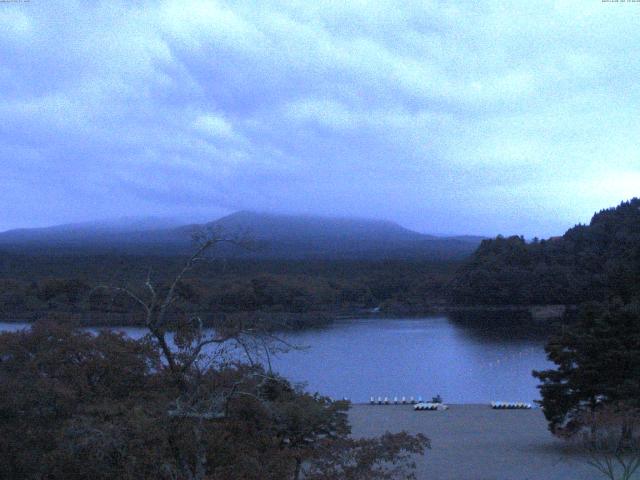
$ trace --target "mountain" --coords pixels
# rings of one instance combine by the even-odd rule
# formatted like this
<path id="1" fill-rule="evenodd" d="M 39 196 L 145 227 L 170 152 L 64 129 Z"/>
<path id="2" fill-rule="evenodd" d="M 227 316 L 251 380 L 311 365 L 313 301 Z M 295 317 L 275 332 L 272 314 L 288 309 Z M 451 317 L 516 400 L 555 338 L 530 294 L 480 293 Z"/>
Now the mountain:
<path id="1" fill-rule="evenodd" d="M 158 254 L 162 255 L 185 254 L 193 249 L 192 233 L 205 229 L 223 232 L 225 236 L 235 236 L 251 239 L 254 247 L 248 251 L 240 248 L 220 247 L 218 253 L 224 256 L 259 258 L 288 259 L 322 258 L 333 259 L 383 259 L 388 258 L 457 259 L 471 254 L 480 242 L 479 238 L 468 237 L 460 238 L 431 236 L 412 231 L 392 222 L 378 220 L 311 216 L 279 215 L 241 211 L 206 224 L 195 224 L 169 228 L 149 220 L 139 221 L 74 224 L 45 228 L 12 230 L 0 234 L 0 249 L 14 252 L 51 254 L 56 253 L 93 253 L 116 252 L 136 254 Z"/>
<path id="2" fill-rule="evenodd" d="M 52 254 L 59 253 L 92 253 L 110 251 L 114 249 L 128 251 L 132 248 L 143 247 L 168 240 L 165 234 L 180 225 L 177 221 L 165 218 L 145 217 L 140 218 L 132 217 L 126 217 L 118 219 L 58 225 L 44 228 L 27 228 L 11 230 L 0 233 L 0 249 L 11 252 Z"/>
<path id="3" fill-rule="evenodd" d="M 116 219 L 66 224 L 40 228 L 24 228 L 11 230 L 0 233 L 0 244 L 60 244 L 90 241 L 96 241 L 103 237 L 108 237 L 112 235 L 126 234 L 136 232 L 167 229 L 180 225 L 178 221 L 167 218 L 147 217 L 124 217 Z"/>
<path id="4" fill-rule="evenodd" d="M 483 241 L 475 253 L 458 272 L 451 285 L 451 293 L 453 301 L 463 304 L 576 304 L 588 301 L 607 301 L 615 299 L 623 302 L 640 301 L 640 199 L 634 198 L 615 207 L 603 210 L 593 215 L 589 225 L 577 225 L 566 232 L 563 236 L 527 243 L 523 237 L 514 236 L 506 238 L 502 237 Z"/>
<path id="5" fill-rule="evenodd" d="M 239 212 L 215 221 L 214 226 L 226 232 L 245 232 L 263 246 L 261 250 L 263 256 L 282 258 L 457 258 L 471 253 L 479 243 L 471 244 L 461 240 L 422 234 L 405 228 L 393 222 L 387 221 L 364 219 L 262 214 L 251 212 Z"/>

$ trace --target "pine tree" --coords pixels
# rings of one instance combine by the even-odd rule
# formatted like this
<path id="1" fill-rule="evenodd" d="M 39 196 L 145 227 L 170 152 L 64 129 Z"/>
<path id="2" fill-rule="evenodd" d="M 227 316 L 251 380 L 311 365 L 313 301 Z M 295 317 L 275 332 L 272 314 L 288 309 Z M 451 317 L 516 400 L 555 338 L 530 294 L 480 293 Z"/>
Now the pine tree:
<path id="1" fill-rule="evenodd" d="M 640 407 L 640 312 L 637 307 L 611 306 L 607 308 L 592 304 L 582 308 L 576 323 L 565 328 L 546 345 L 547 358 L 558 366 L 554 370 L 534 371 L 533 375 L 541 380 L 540 390 L 542 397 L 541 404 L 552 432 L 561 435 L 571 435 L 584 428 L 585 413 L 592 412 L 603 406 L 621 403 L 634 407 Z"/>

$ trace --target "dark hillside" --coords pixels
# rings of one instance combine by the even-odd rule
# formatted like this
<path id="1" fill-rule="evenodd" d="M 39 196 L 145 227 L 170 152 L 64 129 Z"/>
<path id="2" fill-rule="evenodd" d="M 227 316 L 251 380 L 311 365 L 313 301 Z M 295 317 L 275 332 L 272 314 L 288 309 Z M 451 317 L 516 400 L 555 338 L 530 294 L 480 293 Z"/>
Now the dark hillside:
<path id="1" fill-rule="evenodd" d="M 154 255 L 166 256 L 186 255 L 193 249 L 192 234 L 204 228 L 219 230 L 226 236 L 239 236 L 251 238 L 257 247 L 250 251 L 226 246 L 218 248 L 217 255 L 229 258 L 280 259 L 298 259 L 384 260 L 389 259 L 438 260 L 461 259 L 471 254 L 481 240 L 477 237 L 437 237 L 412 231 L 392 222 L 379 220 L 266 214 L 249 212 L 238 212 L 206 224 L 166 228 L 147 223 L 133 223 L 127 228 L 90 224 L 69 225 L 40 229 L 23 229 L 0 233 L 0 249 L 12 253 L 50 255 L 88 254 L 92 255 L 111 254 Z"/>
<path id="2" fill-rule="evenodd" d="M 269 315 L 293 314 L 300 321 L 314 322 L 319 318 L 344 314 L 363 314 L 378 307 L 383 312 L 417 313 L 427 311 L 435 304 L 442 304 L 446 294 L 445 286 L 459 266 L 457 262 L 339 260 L 286 260 L 223 259 L 200 263 L 180 284 L 180 309 L 184 312 L 201 314 L 205 318 L 212 314 L 227 314 L 250 313 Z M 101 284 L 132 287 L 144 295 L 144 283 L 149 273 L 158 284 L 165 287 L 181 268 L 186 259 L 182 257 L 127 255 L 17 255 L 0 253 L 0 320 L 31 320 L 54 314 L 74 314 L 87 324 L 134 324 L 141 320 L 134 314 L 140 310 L 125 298 L 112 298 L 90 293 L 95 286 Z"/>
<path id="3" fill-rule="evenodd" d="M 576 304 L 587 301 L 606 301 L 618 299 L 626 303 L 640 298 L 640 199 L 635 198 L 616 207 L 600 211 L 594 215 L 589 225 L 578 225 L 570 229 L 561 237 L 527 243 L 522 237 L 500 237 L 482 242 L 472 257 L 458 272 L 452 284 L 451 297 L 454 302 L 462 304 Z"/>

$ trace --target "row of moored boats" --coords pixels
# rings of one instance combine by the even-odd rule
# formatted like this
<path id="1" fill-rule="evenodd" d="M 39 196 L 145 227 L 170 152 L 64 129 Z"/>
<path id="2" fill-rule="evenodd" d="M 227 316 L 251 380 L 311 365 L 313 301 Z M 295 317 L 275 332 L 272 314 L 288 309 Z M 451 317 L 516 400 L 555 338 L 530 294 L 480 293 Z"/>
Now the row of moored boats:
<path id="1" fill-rule="evenodd" d="M 376 404 L 380 405 L 401 404 L 414 404 L 423 403 L 422 397 L 418 397 L 416 400 L 413 396 L 408 398 L 403 396 L 399 399 L 398 397 L 394 397 L 392 401 L 387 397 L 380 397 L 380 396 L 376 398 L 372 396 L 370 399 L 370 404 L 374 405 Z"/>
<path id="2" fill-rule="evenodd" d="M 496 409 L 531 409 L 533 408 L 532 404 L 523 402 L 506 402 L 496 401 L 491 403 L 491 408 Z"/>
<path id="3" fill-rule="evenodd" d="M 414 410 L 444 410 L 448 409 L 448 406 L 444 404 L 439 396 L 433 398 L 431 402 L 424 402 L 421 397 L 416 398 L 412 397 L 400 397 L 402 398 L 395 397 L 391 400 L 387 397 L 372 397 L 370 399 L 370 405 L 388 405 L 409 404 L 414 405 Z M 492 401 L 490 405 L 492 409 L 532 409 L 534 405 L 524 402 L 514 402 Z"/>

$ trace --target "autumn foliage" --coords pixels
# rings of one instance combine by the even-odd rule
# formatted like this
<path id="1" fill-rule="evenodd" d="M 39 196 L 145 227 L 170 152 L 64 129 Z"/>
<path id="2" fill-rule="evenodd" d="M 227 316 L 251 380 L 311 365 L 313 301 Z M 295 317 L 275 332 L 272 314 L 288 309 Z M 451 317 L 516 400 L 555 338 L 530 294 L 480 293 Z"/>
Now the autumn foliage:
<path id="1" fill-rule="evenodd" d="M 347 418 L 348 404 L 309 394 L 293 388 L 288 382 L 257 367 L 216 357 L 182 363 L 192 338 L 184 334 L 177 351 L 174 369 L 169 368 L 157 343 L 151 335 L 138 341 L 108 330 L 94 334 L 57 322 L 35 324 L 29 330 L 0 334 L 0 479 L 171 479 L 175 480 L 218 479 L 368 479 L 411 478 L 412 455 L 423 453 L 429 441 L 421 435 L 389 434 L 373 439 L 352 439 Z"/>

